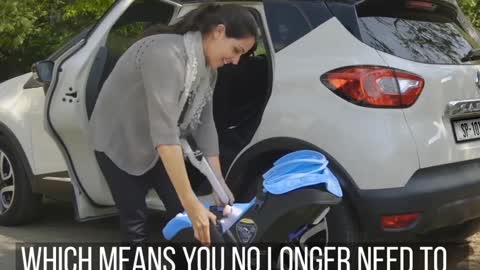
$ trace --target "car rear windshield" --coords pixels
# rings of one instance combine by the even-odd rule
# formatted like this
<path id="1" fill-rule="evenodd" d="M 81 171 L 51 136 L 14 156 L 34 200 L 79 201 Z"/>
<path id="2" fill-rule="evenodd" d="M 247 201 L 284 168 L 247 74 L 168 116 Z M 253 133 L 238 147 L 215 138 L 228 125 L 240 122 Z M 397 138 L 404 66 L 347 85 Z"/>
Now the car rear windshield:
<path id="1" fill-rule="evenodd" d="M 444 14 L 433 9 L 429 10 L 419 10 L 396 7 L 396 11 L 387 14 L 358 11 L 359 20 L 358 22 L 363 42 L 378 50 L 403 58 L 419 62 L 430 64 L 464 64 L 461 59 L 465 56 L 473 49 L 480 48 L 479 44 L 460 25 L 455 17 Z"/>

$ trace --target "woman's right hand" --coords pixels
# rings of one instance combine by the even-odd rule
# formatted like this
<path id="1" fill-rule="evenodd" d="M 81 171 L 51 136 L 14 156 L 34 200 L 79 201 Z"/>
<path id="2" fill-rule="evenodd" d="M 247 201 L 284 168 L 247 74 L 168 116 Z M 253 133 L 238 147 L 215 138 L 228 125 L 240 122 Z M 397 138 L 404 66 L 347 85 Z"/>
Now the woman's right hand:
<path id="1" fill-rule="evenodd" d="M 210 245 L 210 222 L 216 222 L 216 216 L 207 209 L 198 199 L 191 187 L 187 172 L 185 167 L 185 163 L 183 157 L 183 153 L 180 145 L 159 145 L 157 149 L 169 177 L 179 198 L 181 203 L 192 223 L 196 239 L 204 245 Z"/>
<path id="2" fill-rule="evenodd" d="M 216 216 L 207 209 L 197 198 L 193 198 L 190 202 L 187 202 L 185 206 L 185 210 L 192 223 L 195 238 L 203 244 L 201 245 L 211 245 L 210 230 L 210 222 L 216 223 Z"/>

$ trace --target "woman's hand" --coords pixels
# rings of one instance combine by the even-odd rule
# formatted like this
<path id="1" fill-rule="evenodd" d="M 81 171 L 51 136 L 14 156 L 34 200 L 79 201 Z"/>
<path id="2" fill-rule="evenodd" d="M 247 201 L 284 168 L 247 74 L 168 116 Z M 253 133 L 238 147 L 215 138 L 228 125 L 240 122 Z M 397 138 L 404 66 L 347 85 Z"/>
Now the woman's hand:
<path id="1" fill-rule="evenodd" d="M 233 205 L 233 204 L 235 201 L 234 195 L 233 194 L 222 176 L 217 176 L 217 178 L 222 186 L 224 191 L 225 191 L 228 198 L 228 200 L 227 204 Z M 217 206 L 221 206 L 221 207 L 225 206 L 225 204 L 221 202 L 221 201 L 216 192 L 214 192 L 214 201 Z"/>
<path id="2" fill-rule="evenodd" d="M 218 156 L 212 156 L 207 158 L 209 163 L 211 166 L 218 180 L 225 191 L 227 195 L 228 199 L 227 205 L 228 204 L 233 204 L 235 200 L 234 196 L 230 189 L 226 183 L 222 173 L 219 158 Z M 219 206 L 224 206 L 224 203 L 222 203 L 215 191 L 214 193 L 214 200 L 216 205 Z"/>
<path id="3" fill-rule="evenodd" d="M 186 211 L 192 223 L 195 234 L 195 238 L 203 244 L 210 244 L 210 221 L 216 222 L 216 217 L 213 213 L 209 212 L 199 200 L 193 191 L 190 184 L 184 162 L 182 148 L 178 145 L 159 145 L 157 149 L 169 177 L 173 185 L 182 205 Z"/>
<path id="4" fill-rule="evenodd" d="M 202 245 L 211 245 L 210 230 L 210 222 L 216 224 L 216 216 L 212 213 L 196 198 L 194 199 L 190 201 L 185 203 L 185 210 L 191 221 L 193 226 L 195 238 L 202 243 Z"/>

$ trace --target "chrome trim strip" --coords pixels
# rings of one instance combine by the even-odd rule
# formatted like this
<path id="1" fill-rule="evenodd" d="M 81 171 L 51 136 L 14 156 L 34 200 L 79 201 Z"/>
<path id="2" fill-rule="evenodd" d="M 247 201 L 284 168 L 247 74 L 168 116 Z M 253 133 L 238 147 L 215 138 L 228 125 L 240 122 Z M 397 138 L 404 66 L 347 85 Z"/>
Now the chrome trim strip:
<path id="1" fill-rule="evenodd" d="M 470 100 L 466 100 L 452 101 L 447 103 L 446 112 L 445 110 L 445 115 L 450 118 L 455 118 L 463 116 L 465 116 L 480 115 L 480 99 L 472 99 Z"/>
<path id="2" fill-rule="evenodd" d="M 475 80 L 476 85 L 480 90 L 480 71 L 477 71 L 476 77 Z"/>

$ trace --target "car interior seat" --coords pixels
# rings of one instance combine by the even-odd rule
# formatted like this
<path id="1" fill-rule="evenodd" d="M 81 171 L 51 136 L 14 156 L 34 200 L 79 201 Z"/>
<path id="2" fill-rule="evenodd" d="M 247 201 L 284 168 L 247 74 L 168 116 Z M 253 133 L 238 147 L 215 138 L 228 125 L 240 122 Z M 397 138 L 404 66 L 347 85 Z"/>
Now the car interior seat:
<path id="1" fill-rule="evenodd" d="M 87 115 L 90 120 L 90 118 L 92 113 L 97 99 L 101 89 L 106 79 L 113 69 L 119 57 L 118 55 L 115 55 L 109 51 L 107 47 L 102 46 L 98 51 L 88 77 L 86 88 L 86 105 Z"/>
<path id="2" fill-rule="evenodd" d="M 226 65 L 218 70 L 218 77 L 216 86 L 214 92 L 213 102 L 214 118 L 216 124 L 221 152 L 222 164 L 222 168 L 226 170 L 237 153 L 251 140 L 258 125 L 269 95 L 268 72 L 268 63 L 266 55 L 252 56 L 245 56 L 239 61 L 238 65 Z"/>

